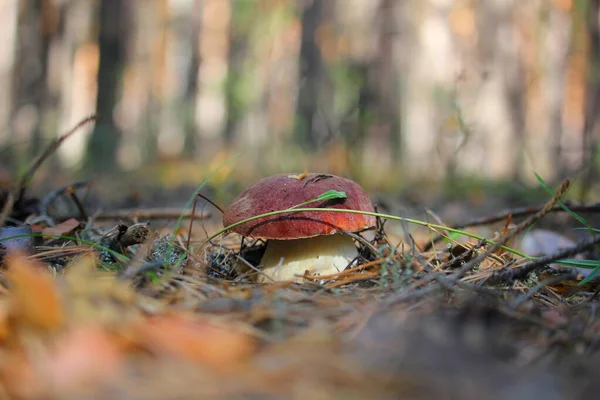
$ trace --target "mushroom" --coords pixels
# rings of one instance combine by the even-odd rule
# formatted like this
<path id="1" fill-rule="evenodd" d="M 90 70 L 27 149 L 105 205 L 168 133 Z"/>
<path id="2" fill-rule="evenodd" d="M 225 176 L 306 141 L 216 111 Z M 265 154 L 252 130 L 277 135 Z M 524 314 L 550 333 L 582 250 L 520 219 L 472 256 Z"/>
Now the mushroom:
<path id="1" fill-rule="evenodd" d="M 344 270 L 359 254 L 353 239 L 344 232 L 358 232 L 375 226 L 376 220 L 374 216 L 355 213 L 317 211 L 279 214 L 262 218 L 239 225 L 231 230 L 241 235 L 266 240 L 266 249 L 259 264 L 262 274 L 257 278 L 257 282 L 286 281 L 301 282 L 306 271 L 312 276 L 332 274 Z M 332 190 L 344 192 L 347 197 L 336 199 L 311 202 L 302 207 L 311 208 L 330 208 L 374 212 L 373 206 L 367 195 L 359 185 L 351 180 L 330 174 L 309 173 L 298 175 L 282 174 L 264 178 L 242 191 L 225 210 L 223 217 L 224 226 L 228 226 L 254 216 L 274 211 L 285 210 L 316 198 L 325 192 Z"/>

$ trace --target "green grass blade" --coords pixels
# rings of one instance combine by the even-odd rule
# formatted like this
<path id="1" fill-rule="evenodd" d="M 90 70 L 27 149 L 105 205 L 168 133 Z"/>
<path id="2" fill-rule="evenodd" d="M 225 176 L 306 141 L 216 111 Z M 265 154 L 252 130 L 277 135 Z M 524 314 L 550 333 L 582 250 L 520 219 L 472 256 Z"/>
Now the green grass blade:
<path id="1" fill-rule="evenodd" d="M 579 281 L 578 285 L 583 285 L 591 281 L 597 277 L 599 274 L 600 276 L 600 264 L 597 263 L 597 267 L 584 279 L 580 282 Z"/>
<path id="2" fill-rule="evenodd" d="M 398 221 L 405 221 L 412 224 L 418 225 L 432 229 L 444 230 L 478 240 L 485 240 L 492 245 L 496 242 L 471 233 L 453 228 L 413 219 L 400 217 L 392 215 L 374 212 L 370 212 L 357 210 L 352 210 L 332 208 L 297 208 L 295 209 L 288 209 L 275 211 L 254 216 L 235 223 L 225 227 L 209 237 L 202 246 L 204 246 L 214 239 L 235 227 L 258 219 L 287 213 L 306 212 L 335 212 L 368 215 Z M 506 246 L 501 246 L 502 249 L 524 258 L 531 260 L 536 258 L 528 256 L 516 250 Z"/>
<path id="3" fill-rule="evenodd" d="M 597 230 L 591 227 L 585 218 L 581 216 L 567 207 L 560 199 L 557 203 L 561 208 L 584 226 L 590 233 L 593 237 L 595 232 L 597 232 Z M 587 283 L 600 274 L 600 264 L 597 264 L 594 271 L 587 277 L 578 284 L 581 285 Z M 536 178 L 545 190 L 552 196 L 554 196 L 552 189 L 547 185 L 541 176 L 534 172 Z M 557 262 L 562 263 L 563 262 Z"/>
<path id="4" fill-rule="evenodd" d="M 563 210 L 571 215 L 575 219 L 587 228 L 591 230 L 592 228 L 585 219 L 570 209 L 559 199 L 557 202 Z M 552 196 L 556 195 L 549 186 L 545 182 L 541 176 L 536 173 L 534 173 L 538 181 L 545 190 Z"/>
<path id="5" fill-rule="evenodd" d="M 323 201 L 337 199 L 344 199 L 348 197 L 344 191 L 329 190 L 314 198 L 304 202 L 300 203 L 287 209 L 289 210 L 294 209 L 311 203 L 319 201 Z"/>

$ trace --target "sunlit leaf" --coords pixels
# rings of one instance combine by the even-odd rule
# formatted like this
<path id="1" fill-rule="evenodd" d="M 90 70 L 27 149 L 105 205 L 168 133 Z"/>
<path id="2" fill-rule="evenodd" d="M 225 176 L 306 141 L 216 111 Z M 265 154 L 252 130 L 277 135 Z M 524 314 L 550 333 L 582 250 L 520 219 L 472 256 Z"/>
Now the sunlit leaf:
<path id="1" fill-rule="evenodd" d="M 75 391 L 85 386 L 92 384 L 104 383 L 119 376 L 119 372 L 122 365 L 124 356 L 111 336 L 99 326 L 86 326 L 77 328 L 61 337 L 53 354 L 43 365 L 42 372 L 56 390 L 63 392 Z"/>
<path id="2" fill-rule="evenodd" d="M 177 315 L 153 317 L 139 324 L 135 332 L 138 341 L 158 355 L 169 356 L 196 363 L 207 365 L 213 368 L 224 369 L 229 369 L 247 358 L 254 351 L 254 342 L 247 334 L 238 331 L 231 327 L 227 328 Z"/>
<path id="3" fill-rule="evenodd" d="M 8 267 L 7 277 L 11 284 L 12 311 L 16 320 L 44 330 L 54 330 L 60 327 L 64 318 L 61 300 L 54 281 L 52 277 L 44 266 L 39 265 L 28 259 L 22 253 L 12 252 L 7 256 L 6 263 Z"/>
<path id="4" fill-rule="evenodd" d="M 44 228 L 43 232 L 42 232 L 44 236 L 63 235 L 69 233 L 79 226 L 80 223 L 75 218 L 71 218 L 53 227 L 48 227 Z"/>
<path id="5" fill-rule="evenodd" d="M 9 318 L 10 316 L 9 311 L 8 302 L 0 302 L 0 343 L 3 343 L 8 337 L 10 333 Z"/>

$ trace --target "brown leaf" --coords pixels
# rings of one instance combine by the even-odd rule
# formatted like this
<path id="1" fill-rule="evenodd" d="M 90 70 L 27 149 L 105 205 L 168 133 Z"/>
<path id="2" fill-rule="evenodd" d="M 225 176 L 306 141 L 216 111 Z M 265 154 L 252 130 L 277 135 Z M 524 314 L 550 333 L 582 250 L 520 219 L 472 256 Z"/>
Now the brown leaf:
<path id="1" fill-rule="evenodd" d="M 233 368 L 248 358 L 255 348 L 254 340 L 248 335 L 233 328 L 215 325 L 207 321 L 198 321 L 179 315 L 172 314 L 152 317 L 137 326 L 134 334 L 141 345 L 148 348 L 156 354 L 180 358 L 195 363 L 203 364 L 221 370 Z"/>
<path id="2" fill-rule="evenodd" d="M 10 332 L 9 319 L 9 306 L 8 302 L 0 301 L 0 344 L 4 343 L 9 336 Z"/>
<path id="3" fill-rule="evenodd" d="M 6 355 L 0 364 L 0 378 L 4 388 L 11 398 L 28 399 L 43 398 L 44 389 L 42 384 L 37 378 L 35 371 L 33 367 L 27 358 L 24 352 L 13 352 Z"/>
<path id="4" fill-rule="evenodd" d="M 86 386 L 94 386 L 98 383 L 108 381 L 118 377 L 125 357 L 111 336 L 100 327 L 92 326 L 81 326 L 60 338 L 55 352 L 44 364 L 42 370 L 43 375 L 59 393 L 73 391 Z"/>
<path id="5" fill-rule="evenodd" d="M 7 392 L 16 398 L 27 399 L 54 398 L 79 398 L 78 394 L 87 389 L 97 387 L 104 383 L 108 383 L 120 376 L 124 355 L 113 341 L 113 337 L 100 327 L 90 325 L 76 328 L 59 337 L 56 346 L 48 352 L 44 352 L 44 357 L 28 357 L 26 352 L 12 352 L 0 361 L 0 381 L 5 385 Z"/>
<path id="6" fill-rule="evenodd" d="M 7 256 L 6 263 L 8 268 L 7 277 L 11 284 L 11 296 L 12 302 L 11 313 L 17 321 L 44 330 L 56 330 L 62 325 L 64 318 L 61 300 L 53 279 L 49 272 L 42 266 L 28 259 L 21 252 L 12 252 Z"/>
<path id="7" fill-rule="evenodd" d="M 78 227 L 80 223 L 75 218 L 71 218 L 53 227 L 48 227 L 44 228 L 43 232 L 42 232 L 44 236 L 57 236 L 64 235 L 69 233 Z"/>

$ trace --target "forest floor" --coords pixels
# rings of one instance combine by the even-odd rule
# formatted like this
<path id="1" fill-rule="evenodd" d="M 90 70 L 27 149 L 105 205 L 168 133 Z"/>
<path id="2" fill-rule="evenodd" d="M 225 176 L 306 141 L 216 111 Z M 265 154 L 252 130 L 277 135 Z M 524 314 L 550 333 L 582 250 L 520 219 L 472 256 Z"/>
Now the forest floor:
<path id="1" fill-rule="evenodd" d="M 184 204 L 196 189 L 184 188 L 166 195 L 158 190 L 135 194 L 113 189 L 111 202 L 86 199 L 87 184 L 77 183 L 39 193 L 36 198 L 3 191 L 0 240 L 0 399 L 200 399 L 594 399 L 600 391 L 600 325 L 597 281 L 582 282 L 583 276 L 572 268 L 550 268 L 549 263 L 592 249 L 598 242 L 588 238 L 573 252 L 557 250 L 541 261 L 510 251 L 522 233 L 539 226 L 561 227 L 566 231 L 574 219 L 559 203 L 567 184 L 525 210 L 510 204 L 510 211 L 488 206 L 477 211 L 464 199 L 458 215 L 450 205 L 444 212 L 423 214 L 424 207 L 406 206 L 395 196 L 374 195 L 385 210 L 446 227 L 446 215 L 454 215 L 454 226 L 475 236 L 462 236 L 434 226 L 415 226 L 391 220 L 378 227 L 374 240 L 357 242 L 362 257 L 356 265 L 336 275 L 306 279 L 301 283 L 255 283 L 251 274 L 241 274 L 237 266 L 241 256 L 253 265 L 265 247 L 260 241 L 242 243 L 240 235 L 228 233 L 206 240 L 221 228 L 221 213 L 203 203 L 194 212 Z M 598 205 L 570 205 L 591 221 Z M 204 193 L 209 197 L 215 192 L 206 186 Z"/>
<path id="2" fill-rule="evenodd" d="M 581 277 L 569 270 L 558 271 L 474 239 L 434 241 L 438 234 L 429 229 L 403 234 L 403 224 L 385 224 L 371 250 L 362 246 L 362 264 L 337 275 L 298 283 L 255 284 L 250 277 L 237 275 L 234 265 L 240 253 L 241 237 L 230 232 L 206 243 L 206 237 L 221 228 L 218 210 L 197 210 L 191 242 L 187 244 L 189 217 L 177 228 L 178 215 L 189 215 L 191 210 L 139 207 L 93 213 L 76 204 L 81 186 L 74 185 L 51 193 L 41 201 L 44 211 L 27 215 L 36 237 L 4 240 L 4 265 L 0 273 L 0 399 L 209 398 L 353 399 L 390 398 L 431 399 L 532 399 L 594 399 L 600 389 L 598 340 L 600 335 L 595 283 L 580 285 Z M 557 218 L 558 206 L 543 215 L 541 204 L 522 213 L 495 213 L 483 229 L 498 242 L 538 220 Z M 75 214 L 69 216 L 58 204 L 75 202 Z M 250 242 L 244 254 L 262 251 L 261 242 Z M 3 238 L 23 233 L 12 227 L 3 229 Z M 514 228 L 502 229 L 512 214 Z"/>

